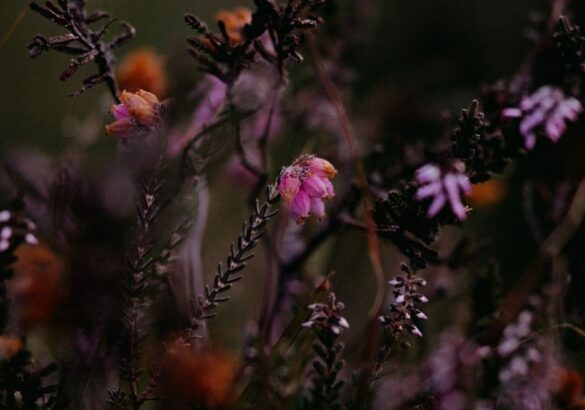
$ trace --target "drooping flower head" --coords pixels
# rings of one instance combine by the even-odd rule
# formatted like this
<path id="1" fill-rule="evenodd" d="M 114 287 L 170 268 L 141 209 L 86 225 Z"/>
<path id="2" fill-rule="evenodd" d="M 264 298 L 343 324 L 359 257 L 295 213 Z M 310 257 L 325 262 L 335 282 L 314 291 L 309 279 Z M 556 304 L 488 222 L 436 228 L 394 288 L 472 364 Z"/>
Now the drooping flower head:
<path id="1" fill-rule="evenodd" d="M 312 214 L 320 218 L 325 217 L 325 206 L 324 201 L 331 198 L 335 195 L 333 186 L 330 180 L 336 176 L 337 171 L 331 163 L 321 158 L 316 157 L 312 155 L 300 156 L 292 165 L 283 169 L 280 175 L 278 185 L 278 189 L 282 197 L 287 204 L 290 216 L 298 223 L 301 224 Z"/>
<path id="2" fill-rule="evenodd" d="M 149 134 L 157 130 L 163 123 L 164 106 L 154 94 L 140 89 L 137 93 L 123 91 L 120 96 L 121 104 L 113 105 L 111 111 L 115 119 L 114 122 L 106 126 L 106 131 L 109 135 L 113 135 L 122 139 Z"/>
<path id="3" fill-rule="evenodd" d="M 503 111 L 503 116 L 509 118 L 521 118 L 520 127 L 520 132 L 523 136 L 525 140 L 525 147 L 530 150 L 535 146 L 538 134 L 542 133 L 553 142 L 557 142 L 566 130 L 568 121 L 575 122 L 584 109 L 581 102 L 575 98 L 565 94 L 562 89 L 552 86 L 543 86 L 531 95 L 523 98 L 518 108 L 508 108 Z"/>
<path id="4" fill-rule="evenodd" d="M 436 216 L 447 204 L 459 220 L 465 220 L 467 213 L 462 201 L 462 196 L 470 193 L 471 189 L 471 185 L 468 176 L 464 173 L 465 165 L 461 162 L 457 160 L 449 170 L 444 170 L 434 164 L 428 164 L 423 166 L 416 171 L 415 178 L 419 185 L 416 195 L 417 200 L 423 200 L 433 198 L 427 213 L 430 218 Z"/>

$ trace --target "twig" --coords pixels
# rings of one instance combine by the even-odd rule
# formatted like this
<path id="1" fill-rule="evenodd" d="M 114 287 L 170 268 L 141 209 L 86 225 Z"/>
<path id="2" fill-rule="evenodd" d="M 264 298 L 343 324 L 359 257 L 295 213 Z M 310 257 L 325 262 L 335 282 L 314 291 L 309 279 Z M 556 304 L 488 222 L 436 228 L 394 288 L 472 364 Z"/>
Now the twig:
<path id="1" fill-rule="evenodd" d="M 258 201 L 247 223 L 245 223 L 236 244 L 232 243 L 225 267 L 219 262 L 213 285 L 205 287 L 205 294 L 199 297 L 193 307 L 193 314 L 190 322 L 184 334 L 186 340 L 199 338 L 197 333 L 208 319 L 212 318 L 217 315 L 213 310 L 221 303 L 228 301 L 229 297 L 221 295 L 230 289 L 234 283 L 243 278 L 237 274 L 246 268 L 246 262 L 255 256 L 250 252 L 256 245 L 263 234 L 263 229 L 267 221 L 278 212 L 271 210 L 281 197 L 274 185 L 266 188 L 264 205 L 260 206 Z"/>

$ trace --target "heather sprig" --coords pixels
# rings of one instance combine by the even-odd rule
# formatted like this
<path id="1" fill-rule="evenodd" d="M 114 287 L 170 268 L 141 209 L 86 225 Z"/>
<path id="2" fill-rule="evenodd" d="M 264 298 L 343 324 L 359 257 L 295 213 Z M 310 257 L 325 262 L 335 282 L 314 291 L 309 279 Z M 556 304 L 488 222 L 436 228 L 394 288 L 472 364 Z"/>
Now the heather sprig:
<path id="1" fill-rule="evenodd" d="M 228 301 L 230 297 L 222 295 L 227 291 L 237 282 L 244 277 L 239 273 L 246 268 L 246 262 L 254 257 L 252 250 L 258 243 L 264 232 L 266 222 L 278 212 L 272 208 L 280 200 L 280 195 L 274 185 L 270 185 L 265 189 L 264 202 L 261 206 L 257 200 L 253 211 L 248 220 L 243 226 L 242 231 L 236 242 L 231 245 L 225 266 L 219 263 L 212 285 L 206 285 L 205 293 L 192 303 L 193 313 L 185 332 L 185 339 L 200 339 L 199 331 L 207 321 L 218 314 L 214 311 L 220 303 Z"/>
<path id="2" fill-rule="evenodd" d="M 349 328 L 348 322 L 341 314 L 345 304 L 338 302 L 334 293 L 330 291 L 325 302 L 310 305 L 311 315 L 308 321 L 302 326 L 312 329 L 317 337 L 317 341 L 312 346 L 317 358 L 313 361 L 310 393 L 303 408 L 310 409 L 342 409 L 339 399 L 341 390 L 345 382 L 338 377 L 345 364 L 340 357 L 345 345 L 337 340 L 344 331 Z"/>
<path id="3" fill-rule="evenodd" d="M 301 0 L 288 0 L 282 5 L 273 0 L 255 0 L 256 8 L 253 13 L 240 9 L 218 15 L 219 35 L 214 33 L 198 18 L 190 14 L 185 15 L 185 22 L 199 34 L 187 40 L 190 45 L 189 52 L 198 62 L 202 71 L 210 73 L 231 86 L 243 70 L 248 68 L 254 63 L 256 54 L 276 67 L 283 78 L 285 63 L 290 59 L 300 62 L 304 59 L 299 52 L 302 40 L 302 30 L 315 28 L 321 21 L 312 14 L 328 0 L 307 1 Z"/>
<path id="4" fill-rule="evenodd" d="M 122 321 L 125 331 L 122 346 L 122 362 L 120 366 L 122 377 L 127 384 L 128 388 L 126 396 L 133 408 L 139 408 L 143 400 L 140 396 L 138 384 L 143 371 L 140 365 L 140 342 L 145 336 L 143 329 L 144 325 L 144 310 L 147 306 L 146 291 L 149 279 L 155 271 L 157 259 L 153 252 L 155 248 L 155 242 L 156 224 L 163 210 L 161 196 L 162 183 L 159 170 L 149 181 L 142 186 L 140 199 L 137 204 L 137 225 L 134 242 L 127 259 L 128 267 L 128 280 L 125 290 L 125 307 L 122 312 Z M 116 390 L 110 390 L 108 400 L 112 403 L 118 403 L 120 398 Z"/>
<path id="5" fill-rule="evenodd" d="M 113 51 L 124 44 L 135 35 L 135 29 L 127 22 L 122 22 L 121 26 L 124 31 L 107 42 L 104 38 L 110 26 L 114 23 L 115 19 L 110 20 L 97 29 L 90 28 L 92 24 L 108 18 L 109 14 L 103 11 L 87 12 L 85 0 L 58 0 L 56 4 L 48 0 L 44 5 L 40 5 L 36 0 L 29 3 L 31 10 L 67 30 L 68 34 L 47 37 L 38 33 L 28 46 L 30 56 L 35 58 L 51 50 L 74 56 L 67 67 L 60 75 L 60 80 L 65 81 L 72 77 L 82 65 L 95 62 L 99 72 L 83 80 L 83 86 L 77 91 L 69 95 L 76 96 L 101 83 L 106 83 L 113 97 L 117 102 L 119 91 L 115 76 L 115 59 Z"/>
<path id="6" fill-rule="evenodd" d="M 560 17 L 556 30 L 553 34 L 553 38 L 567 69 L 583 74 L 585 71 L 585 37 L 582 35 L 580 27 L 572 24 L 564 17 Z"/>
<path id="7" fill-rule="evenodd" d="M 473 100 L 469 108 L 461 110 L 461 114 L 456 127 L 453 131 L 451 136 L 452 150 L 454 157 L 460 159 L 470 168 L 475 168 L 481 154 L 481 148 L 479 144 L 484 136 L 486 126 L 484 113 L 479 110 L 479 101 Z"/>
<path id="8" fill-rule="evenodd" d="M 423 337 L 421 330 L 413 323 L 413 319 L 424 320 L 428 319 L 427 315 L 420 309 L 420 305 L 428 302 L 428 298 L 424 294 L 420 293 L 419 288 L 426 286 L 426 280 L 420 277 L 406 264 L 401 265 L 404 275 L 399 275 L 395 277 L 387 283 L 393 288 L 394 301 L 390 305 L 390 310 L 388 314 L 380 316 L 379 319 L 382 324 L 388 331 L 392 338 L 396 340 L 400 334 L 406 331 L 418 337 Z"/>

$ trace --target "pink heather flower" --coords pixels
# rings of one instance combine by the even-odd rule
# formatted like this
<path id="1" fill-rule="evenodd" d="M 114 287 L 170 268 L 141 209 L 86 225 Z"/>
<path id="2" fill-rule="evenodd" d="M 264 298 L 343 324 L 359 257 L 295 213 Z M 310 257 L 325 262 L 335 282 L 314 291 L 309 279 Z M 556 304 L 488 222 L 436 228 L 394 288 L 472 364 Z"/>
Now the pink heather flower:
<path id="1" fill-rule="evenodd" d="M 125 139 L 150 133 L 157 129 L 162 123 L 163 105 L 155 95 L 140 89 L 137 93 L 132 93 L 123 91 L 120 97 L 121 104 L 113 105 L 111 111 L 115 121 L 106 126 L 106 132 L 119 138 Z"/>
<path id="2" fill-rule="evenodd" d="M 298 223 L 302 224 L 310 215 L 314 215 L 321 219 L 325 216 L 325 205 L 324 201 L 331 198 L 335 195 L 333 186 L 330 180 L 338 173 L 331 163 L 323 159 L 311 155 L 299 157 L 291 166 L 284 168 L 281 172 L 278 183 L 278 189 L 284 201 L 287 203 L 290 216 Z"/>
<path id="3" fill-rule="evenodd" d="M 538 132 L 543 132 L 552 142 L 557 142 L 566 130 L 568 121 L 575 122 L 583 110 L 581 102 L 575 98 L 567 95 L 560 88 L 551 86 L 543 86 L 537 90 L 534 94 L 523 98 L 519 108 L 510 108 L 503 110 L 502 115 L 509 118 L 522 118 L 520 124 L 520 131 L 525 139 L 525 145 L 527 149 L 532 149 L 535 145 Z"/>
<path id="4" fill-rule="evenodd" d="M 464 167 L 462 162 L 457 162 L 449 172 L 443 172 L 437 165 L 431 164 L 424 165 L 416 171 L 415 178 L 419 185 L 416 195 L 417 200 L 424 200 L 428 198 L 433 198 L 427 213 L 430 218 L 435 216 L 448 204 L 455 215 L 458 219 L 463 220 L 466 218 L 466 209 L 462 202 L 461 197 L 470 193 L 471 185 L 468 177 L 463 173 Z"/>

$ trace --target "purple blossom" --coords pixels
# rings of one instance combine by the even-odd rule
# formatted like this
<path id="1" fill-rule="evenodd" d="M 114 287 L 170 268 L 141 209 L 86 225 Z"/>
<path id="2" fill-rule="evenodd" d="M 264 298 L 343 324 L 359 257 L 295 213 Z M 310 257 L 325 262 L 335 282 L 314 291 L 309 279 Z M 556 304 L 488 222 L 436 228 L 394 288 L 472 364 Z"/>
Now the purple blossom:
<path id="1" fill-rule="evenodd" d="M 313 156 L 301 156 L 292 165 L 283 169 L 280 175 L 278 185 L 278 189 L 283 199 L 288 205 L 289 214 L 297 223 L 301 224 L 312 214 L 322 219 L 325 215 L 325 207 L 324 200 L 330 199 L 335 195 L 333 186 L 329 180 L 335 176 L 337 172 L 331 163 L 323 159 Z"/>
<path id="2" fill-rule="evenodd" d="M 446 172 L 436 165 L 432 164 L 428 164 L 423 166 L 416 171 L 415 178 L 419 185 L 416 195 L 417 200 L 423 200 L 433 198 L 427 213 L 430 218 L 435 216 L 448 204 L 453 212 L 460 220 L 464 220 L 467 214 L 466 209 L 462 202 L 462 196 L 470 193 L 471 185 L 468 176 L 464 174 L 464 164 L 460 162 L 456 162 L 450 171 Z"/>
<path id="3" fill-rule="evenodd" d="M 566 130 L 568 121 L 575 122 L 583 110 L 581 102 L 575 98 L 565 94 L 562 89 L 552 86 L 543 86 L 530 96 L 524 96 L 518 108 L 507 108 L 502 113 L 504 117 L 513 118 L 521 118 L 520 127 L 520 131 L 525 139 L 525 147 L 530 150 L 535 146 L 538 133 L 543 132 L 552 142 L 557 142 Z"/>

